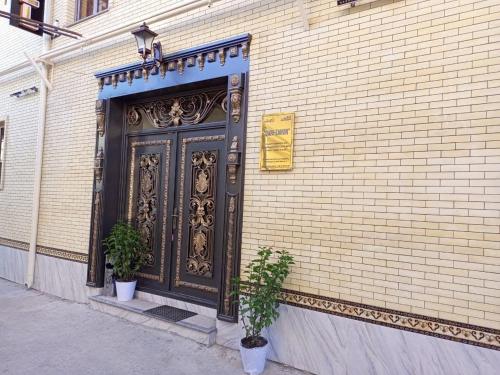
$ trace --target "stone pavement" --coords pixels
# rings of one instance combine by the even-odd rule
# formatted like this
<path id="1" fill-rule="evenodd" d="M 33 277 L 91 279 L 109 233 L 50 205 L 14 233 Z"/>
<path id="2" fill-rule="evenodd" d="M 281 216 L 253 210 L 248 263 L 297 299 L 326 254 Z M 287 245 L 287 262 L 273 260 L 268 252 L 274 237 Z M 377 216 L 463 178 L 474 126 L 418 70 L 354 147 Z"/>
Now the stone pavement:
<path id="1" fill-rule="evenodd" d="M 212 375 L 236 375 L 243 374 L 238 352 L 215 345 L 208 348 L 187 339 L 164 332 L 133 324 L 121 319 L 92 310 L 86 305 L 67 301 L 32 290 L 26 290 L 23 286 L 0 279 L 0 374 L 41 375 L 69 374 L 74 375 L 93 374 L 113 374 Z M 269 362 L 263 375 L 299 375 L 303 372 Z"/>

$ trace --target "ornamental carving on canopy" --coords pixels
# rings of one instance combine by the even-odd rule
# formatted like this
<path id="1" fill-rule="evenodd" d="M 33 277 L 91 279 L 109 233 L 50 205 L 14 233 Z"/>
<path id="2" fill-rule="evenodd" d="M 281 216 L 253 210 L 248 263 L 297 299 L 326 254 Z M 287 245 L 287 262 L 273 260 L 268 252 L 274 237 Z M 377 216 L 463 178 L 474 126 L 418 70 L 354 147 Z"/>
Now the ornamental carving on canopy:
<path id="1" fill-rule="evenodd" d="M 218 105 L 224 112 L 227 112 L 227 90 L 220 90 L 220 91 L 201 93 L 187 96 L 170 98 L 144 103 L 130 105 L 127 109 L 127 125 L 132 128 L 141 126 L 145 118 L 150 121 L 154 128 L 158 128 L 175 127 L 183 125 L 194 125 L 202 123 Z"/>

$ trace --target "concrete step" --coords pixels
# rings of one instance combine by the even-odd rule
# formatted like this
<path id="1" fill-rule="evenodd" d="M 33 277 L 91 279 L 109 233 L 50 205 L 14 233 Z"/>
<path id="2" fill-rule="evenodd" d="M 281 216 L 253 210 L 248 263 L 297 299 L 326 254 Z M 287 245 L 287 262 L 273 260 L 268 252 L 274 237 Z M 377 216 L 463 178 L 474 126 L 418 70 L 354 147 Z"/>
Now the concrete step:
<path id="1" fill-rule="evenodd" d="M 210 347 L 215 343 L 216 335 L 216 319 L 204 315 L 196 314 L 195 315 L 176 322 L 149 315 L 146 311 L 163 305 L 142 299 L 133 299 L 132 301 L 124 302 L 118 301 L 116 297 L 111 297 L 99 295 L 97 296 L 89 297 L 91 307 L 95 310 L 125 319 L 134 323 L 158 329 L 164 330 L 195 341 Z"/>

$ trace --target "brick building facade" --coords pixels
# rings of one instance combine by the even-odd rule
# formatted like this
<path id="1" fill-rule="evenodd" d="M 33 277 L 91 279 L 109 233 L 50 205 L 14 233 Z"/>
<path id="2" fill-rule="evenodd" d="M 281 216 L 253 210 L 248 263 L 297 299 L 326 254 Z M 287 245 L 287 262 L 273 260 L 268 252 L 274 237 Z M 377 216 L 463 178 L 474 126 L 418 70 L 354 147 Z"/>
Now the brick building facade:
<path id="1" fill-rule="evenodd" d="M 241 265 L 253 258 L 259 245 L 289 250 L 297 260 L 283 295 L 282 318 L 270 334 L 276 360 L 319 374 L 344 373 L 392 373 L 385 367 L 390 356 L 381 352 L 381 342 L 413 366 L 393 373 L 420 373 L 427 361 L 411 351 L 425 347 L 427 355 L 448 362 L 468 353 L 474 358 L 486 358 L 479 366 L 483 374 L 492 374 L 499 365 L 500 283 L 500 12 L 498 1 L 392 0 L 361 0 L 353 7 L 326 0 L 299 1 L 278 0 L 260 1 L 222 0 L 150 25 L 167 54 L 249 33 L 244 194 L 241 239 Z M 82 302 L 96 291 L 85 284 L 91 232 L 96 131 L 95 102 L 99 94 L 95 73 L 139 61 L 133 37 L 127 32 L 82 48 L 53 59 L 49 75 L 54 88 L 48 94 L 34 288 Z M 31 228 L 35 150 L 39 99 L 37 95 L 17 99 L 9 94 L 40 83 L 37 74 L 29 67 L 0 77 L 0 120 L 7 124 L 4 183 L 0 196 L 0 276 L 23 283 Z M 169 0 L 136 2 L 113 0 L 98 14 L 75 22 L 75 1 L 54 1 L 53 19 L 86 37 L 140 17 L 144 20 L 178 2 Z M 262 115 L 295 112 L 294 168 L 288 172 L 260 171 L 259 164 Z M 0 29 L 13 53 L 0 61 L 0 70 L 8 69 L 24 59 L 23 50 L 34 56 L 40 55 L 41 39 L 1 22 Z M 234 347 L 238 329 L 234 324 L 218 321 L 218 343 Z M 437 373 L 469 373 L 459 362 Z M 52 50 L 72 42 L 62 36 L 52 41 Z M 350 355 L 372 353 L 355 364 Z M 371 338 L 358 344 L 350 341 L 357 335 Z M 294 326 L 295 334 L 286 331 Z M 300 348 L 305 341 L 309 349 Z"/>

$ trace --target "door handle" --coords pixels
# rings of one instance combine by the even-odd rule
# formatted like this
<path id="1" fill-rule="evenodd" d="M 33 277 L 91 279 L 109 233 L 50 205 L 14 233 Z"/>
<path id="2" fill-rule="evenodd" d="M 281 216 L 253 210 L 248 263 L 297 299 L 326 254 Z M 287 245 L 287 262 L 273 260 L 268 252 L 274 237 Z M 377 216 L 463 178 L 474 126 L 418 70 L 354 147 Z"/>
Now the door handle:
<path id="1" fill-rule="evenodd" d="M 177 229 L 178 215 L 178 210 L 176 206 L 174 209 L 174 213 L 172 215 L 172 229 L 175 231 Z"/>

